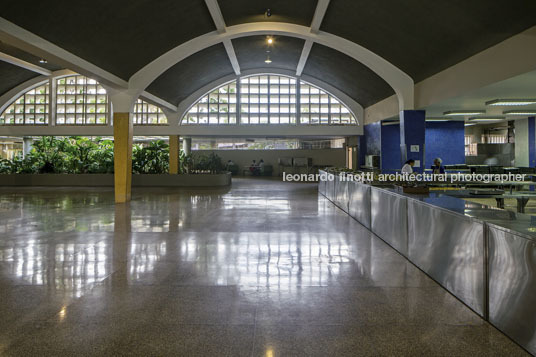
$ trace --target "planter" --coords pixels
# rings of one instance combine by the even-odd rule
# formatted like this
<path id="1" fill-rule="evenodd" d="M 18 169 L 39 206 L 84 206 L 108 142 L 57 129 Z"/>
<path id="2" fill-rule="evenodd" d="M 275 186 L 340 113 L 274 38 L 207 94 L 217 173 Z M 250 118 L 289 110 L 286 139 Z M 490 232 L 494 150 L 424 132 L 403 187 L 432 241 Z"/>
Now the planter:
<path id="1" fill-rule="evenodd" d="M 0 186 L 66 186 L 89 187 L 114 187 L 114 174 L 0 174 Z M 183 174 L 179 175 L 159 174 L 133 174 L 132 179 L 132 186 L 137 187 L 214 187 L 227 186 L 231 185 L 231 173 L 224 173 L 222 174 Z"/>

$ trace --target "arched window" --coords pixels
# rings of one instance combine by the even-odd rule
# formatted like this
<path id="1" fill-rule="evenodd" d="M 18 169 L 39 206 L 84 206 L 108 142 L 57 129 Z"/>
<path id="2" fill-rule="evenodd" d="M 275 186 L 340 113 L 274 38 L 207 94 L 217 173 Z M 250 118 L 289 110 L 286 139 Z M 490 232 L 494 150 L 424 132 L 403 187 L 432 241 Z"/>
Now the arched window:
<path id="1" fill-rule="evenodd" d="M 47 125 L 49 121 L 49 83 L 47 82 L 31 89 L 11 103 L 0 116 L 0 125 Z"/>
<path id="2" fill-rule="evenodd" d="M 133 121 L 134 125 L 164 125 L 168 123 L 167 118 L 160 107 L 149 103 L 143 100 L 138 98 L 135 104 Z"/>
<path id="3" fill-rule="evenodd" d="M 334 96 L 312 84 L 302 81 L 298 82 L 296 78 L 280 75 L 268 74 L 240 77 L 238 86 L 236 81 L 230 82 L 215 89 L 202 97 L 188 111 L 181 121 L 181 125 L 210 124 L 282 124 L 293 125 L 297 124 L 297 114 L 299 111 L 299 124 L 314 125 L 356 125 L 357 121 L 348 107 Z"/>
<path id="4" fill-rule="evenodd" d="M 213 90 L 198 100 L 198 102 L 190 108 L 183 119 L 182 124 L 237 124 L 237 90 L 236 83 L 234 80 L 233 82 L 225 84 Z"/>
<path id="5" fill-rule="evenodd" d="M 56 125 L 107 125 L 109 116 L 109 100 L 105 89 L 96 81 L 81 75 L 73 75 L 56 79 Z"/>
<path id="6" fill-rule="evenodd" d="M 333 125 L 342 124 L 356 124 L 356 121 L 349 109 L 336 98 L 319 88 L 303 81 L 300 81 L 300 124 L 329 124 Z"/>

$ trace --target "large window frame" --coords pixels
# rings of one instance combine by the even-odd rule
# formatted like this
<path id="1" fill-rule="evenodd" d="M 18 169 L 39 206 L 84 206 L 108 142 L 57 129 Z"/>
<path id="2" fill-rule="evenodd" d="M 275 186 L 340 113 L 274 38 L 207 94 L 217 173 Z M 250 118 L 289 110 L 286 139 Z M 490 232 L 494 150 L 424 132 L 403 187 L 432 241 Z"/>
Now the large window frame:
<path id="1" fill-rule="evenodd" d="M 180 125 L 205 125 L 226 124 L 249 125 L 334 125 L 359 125 L 355 115 L 346 104 L 334 95 L 316 85 L 295 77 L 279 74 L 266 73 L 243 76 L 214 88 L 193 103 L 180 120 Z M 239 103 L 236 121 L 222 123 L 219 117 L 221 113 L 217 110 L 213 112 L 214 118 L 210 118 L 210 94 L 218 92 L 221 87 L 237 84 L 236 103 Z M 318 104 L 313 102 L 318 100 Z"/>
<path id="2" fill-rule="evenodd" d="M 48 125 L 50 118 L 50 81 L 39 83 L 28 88 L 25 93 L 14 99 L 10 103 L 0 115 L 0 126 L 9 126 L 13 125 L 18 126 L 29 125 L 27 126 L 42 125 Z"/>
<path id="3" fill-rule="evenodd" d="M 142 99 L 138 98 L 135 103 L 133 115 L 133 124 L 138 126 L 163 125 L 168 125 L 168 121 L 167 117 L 161 108 Z"/>
<path id="4" fill-rule="evenodd" d="M 89 126 L 110 126 L 112 109 L 110 98 L 103 86 L 97 81 L 82 75 L 74 73 L 64 75 L 54 76 L 36 83 L 21 91 L 8 102 L 0 114 L 0 126 L 25 126 L 29 127 L 54 125 L 59 127 L 72 126 L 80 127 Z M 134 125 L 147 126 L 162 126 L 169 125 L 168 120 L 161 108 L 138 97 L 133 114 Z M 153 117 L 156 118 L 156 122 L 151 122 Z"/>

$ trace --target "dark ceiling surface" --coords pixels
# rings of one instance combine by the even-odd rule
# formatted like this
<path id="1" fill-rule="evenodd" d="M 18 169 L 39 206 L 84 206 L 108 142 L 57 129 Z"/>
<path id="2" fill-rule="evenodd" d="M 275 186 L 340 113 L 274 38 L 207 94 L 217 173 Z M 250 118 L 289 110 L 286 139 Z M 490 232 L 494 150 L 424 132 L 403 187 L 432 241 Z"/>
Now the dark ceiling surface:
<path id="1" fill-rule="evenodd" d="M 230 26 L 250 22 L 261 22 L 265 21 L 276 22 L 284 22 L 293 23 L 306 26 L 310 26 L 317 4 L 317 0 L 219 0 L 219 5 L 227 25 Z M 265 16 L 267 9 L 271 9 L 271 17 Z"/>
<path id="2" fill-rule="evenodd" d="M 56 71 L 62 69 L 62 67 L 51 63 L 40 63 L 40 58 L 19 49 L 10 45 L 0 41 L 0 52 L 4 53 L 17 58 L 38 66 L 47 69 L 51 71 Z"/>
<path id="3" fill-rule="evenodd" d="M 426 1 L 420 0 L 392 1 L 382 0 L 331 0 L 321 30 L 349 39 L 378 54 L 407 73 L 418 82 L 522 31 L 536 24 L 536 0 L 491 1 L 487 0 L 444 0 Z M 3 0 L 0 16 L 32 32 L 126 80 L 137 71 L 165 52 L 195 37 L 216 30 L 204 0 L 95 0 L 90 2 L 81 0 L 42 2 L 27 0 Z M 346 93 L 365 107 L 394 93 L 382 79 L 356 61 L 324 46 L 315 44 L 303 73 L 321 79 Z M 199 88 L 218 78 L 234 72 L 222 44 L 197 53 L 172 67 L 150 85 L 149 92 L 176 104 Z M 228 26 L 253 21 L 280 21 L 310 26 L 318 0 L 218 0 L 223 15 Z M 265 64 L 266 55 L 263 35 L 232 40 L 242 70 L 270 67 L 280 69 L 295 70 L 302 50 L 303 40 L 279 36 L 270 55 L 273 64 Z M 273 16 L 267 17 L 263 14 L 269 8 Z M 21 53 L 16 56 L 23 59 L 27 54 Z"/>
<path id="4" fill-rule="evenodd" d="M 0 16 L 34 33 L 76 55 L 126 80 L 145 65 L 169 50 L 195 37 L 215 30 L 215 26 L 204 0 L 112 0 L 68 0 L 43 1 L 25 0 L 2 0 Z"/>
<path id="5" fill-rule="evenodd" d="M 40 75 L 36 73 L 29 71 L 17 66 L 1 61 L 0 62 L 0 95 L 4 94 L 18 85 L 22 83 Z"/>
<path id="6" fill-rule="evenodd" d="M 235 73 L 234 72 L 223 44 L 217 44 L 201 51 L 187 58 L 173 66 L 156 79 L 147 89 L 147 91 L 177 106 L 183 100 L 195 91 L 212 82 L 227 75 Z"/>
<path id="7" fill-rule="evenodd" d="M 232 40 L 233 45 L 241 70 L 248 70 L 262 67 L 295 71 L 298 64 L 305 41 L 300 39 L 282 36 L 273 36 L 273 45 L 267 45 L 267 36 L 256 36 L 244 37 Z M 272 63 L 266 65 L 265 61 L 269 54 Z"/>
<path id="8" fill-rule="evenodd" d="M 350 57 L 342 53 L 325 46 L 314 44 L 312 48 L 304 69 L 303 74 L 313 77 L 325 82 L 342 91 L 364 107 L 369 106 L 381 100 L 394 94 L 393 89 L 380 77 L 368 68 Z"/>
<path id="9" fill-rule="evenodd" d="M 417 82 L 437 73 L 526 29 L 536 25 L 536 0 L 512 0 L 508 1 L 484 0 L 436 0 L 432 1 L 414 0 L 396 1 L 374 0 L 331 0 L 320 30 L 346 38 L 361 45 L 384 58 L 411 76 Z"/>

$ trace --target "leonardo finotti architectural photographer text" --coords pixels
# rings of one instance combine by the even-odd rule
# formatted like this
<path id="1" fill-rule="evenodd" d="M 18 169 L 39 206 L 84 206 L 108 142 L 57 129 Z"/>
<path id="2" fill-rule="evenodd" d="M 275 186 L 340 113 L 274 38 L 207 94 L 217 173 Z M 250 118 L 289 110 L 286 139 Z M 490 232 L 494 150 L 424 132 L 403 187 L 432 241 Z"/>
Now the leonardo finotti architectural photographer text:
<path id="1" fill-rule="evenodd" d="M 315 174 L 294 174 L 283 172 L 283 181 L 288 182 L 306 182 L 333 181 L 336 175 L 340 181 L 368 182 L 372 181 L 389 182 L 448 182 L 452 183 L 459 182 L 482 182 L 486 183 L 495 182 L 510 182 L 514 181 L 519 182 L 525 181 L 527 175 L 523 174 L 514 174 L 510 173 L 506 174 L 464 174 L 460 173 L 446 174 L 409 174 L 405 173 L 385 174 L 381 174 L 375 175 L 371 172 L 355 174 L 347 173 L 340 173 L 337 175 L 329 173 Z"/>

